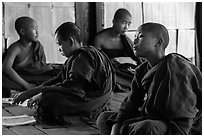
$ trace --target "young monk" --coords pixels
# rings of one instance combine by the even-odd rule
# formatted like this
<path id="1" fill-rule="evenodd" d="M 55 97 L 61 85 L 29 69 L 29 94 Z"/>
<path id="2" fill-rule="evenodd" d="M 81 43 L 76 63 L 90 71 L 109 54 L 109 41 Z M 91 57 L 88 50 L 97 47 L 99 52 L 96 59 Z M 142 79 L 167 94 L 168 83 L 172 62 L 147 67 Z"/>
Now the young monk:
<path id="1" fill-rule="evenodd" d="M 135 68 L 136 66 L 137 65 L 141 63 L 140 59 L 135 56 L 132 49 L 133 43 L 130 38 L 128 38 L 125 34 L 128 30 L 132 20 L 132 18 L 130 13 L 127 9 L 121 8 L 115 12 L 113 20 L 113 26 L 104 30 L 103 30 L 97 34 L 94 41 L 94 46 L 99 49 L 100 49 L 110 58 L 113 65 L 116 71 L 117 78 L 118 76 L 124 80 L 120 81 L 122 80 L 117 80 L 118 86 L 117 85 L 118 88 L 122 86 L 122 85 L 126 85 L 126 83 L 130 83 L 133 78 L 134 74 L 129 71 L 130 69 L 128 68 Z M 124 62 L 125 59 L 125 64 Z"/>
<path id="2" fill-rule="evenodd" d="M 31 83 L 28 79 L 23 78 L 22 75 L 36 75 L 41 74 L 48 71 L 52 69 L 51 66 L 46 65 L 46 59 L 45 55 L 44 50 L 40 42 L 37 40 L 38 36 L 38 28 L 37 24 L 35 20 L 29 17 L 19 17 L 15 22 L 15 28 L 20 38 L 20 39 L 10 45 L 8 49 L 5 57 L 3 61 L 2 69 L 3 73 L 3 78 L 2 82 L 3 86 L 3 97 L 5 94 L 9 96 L 9 91 L 12 89 L 21 91 L 24 90 L 30 89 L 36 86 L 36 82 L 31 80 L 34 78 L 30 78 Z"/>
<path id="3" fill-rule="evenodd" d="M 20 103 L 30 98 L 32 99 L 28 102 L 28 106 L 31 107 L 37 102 L 39 101 L 38 112 L 38 116 L 46 122 L 50 123 L 55 122 L 58 118 L 63 116 L 72 114 L 76 115 L 89 116 L 93 117 L 98 115 L 106 106 L 112 92 L 115 82 L 115 77 L 113 69 L 111 64 L 107 56 L 103 53 L 93 47 L 83 47 L 81 40 L 80 34 L 80 30 L 74 23 L 70 22 L 66 22 L 61 25 L 56 29 L 55 36 L 58 45 L 62 54 L 68 58 L 64 64 L 62 71 L 58 75 L 58 76 L 44 83 L 40 86 L 23 92 L 14 97 L 14 104 Z"/>
<path id="4" fill-rule="evenodd" d="M 100 115 L 98 119 L 98 128 L 102 134 L 137 134 L 150 135 L 155 134 L 159 135 L 168 134 L 193 134 L 193 131 L 197 130 L 195 125 L 200 126 L 202 103 L 202 97 L 201 93 L 202 89 L 202 82 L 201 73 L 196 66 L 195 66 L 187 59 L 181 55 L 174 53 L 165 56 L 165 50 L 169 42 L 169 35 L 167 30 L 163 25 L 156 23 L 145 23 L 138 28 L 135 40 L 134 41 L 134 52 L 136 56 L 145 58 L 149 61 L 143 63 L 136 68 L 135 76 L 132 82 L 132 90 L 128 97 L 123 102 L 121 105 L 118 113 L 110 112 L 105 112 Z"/>

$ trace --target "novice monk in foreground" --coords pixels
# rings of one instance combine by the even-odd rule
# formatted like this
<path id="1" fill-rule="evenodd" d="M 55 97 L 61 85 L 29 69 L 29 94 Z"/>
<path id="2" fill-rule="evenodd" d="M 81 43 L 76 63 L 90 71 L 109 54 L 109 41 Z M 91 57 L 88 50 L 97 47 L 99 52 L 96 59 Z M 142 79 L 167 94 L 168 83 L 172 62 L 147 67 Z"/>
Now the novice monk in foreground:
<path id="1" fill-rule="evenodd" d="M 187 134 L 201 134 L 201 121 L 202 97 L 201 93 L 202 89 L 202 80 L 201 73 L 197 67 L 193 65 L 190 61 L 181 55 L 174 53 L 165 56 L 165 50 L 169 42 L 169 35 L 167 30 L 163 25 L 156 23 L 145 23 L 138 28 L 135 40 L 134 41 L 134 52 L 136 56 L 145 58 L 149 61 L 143 63 L 136 68 L 135 76 L 132 82 L 132 88 L 131 92 L 121 105 L 118 113 L 112 112 L 104 112 L 99 116 L 97 124 L 101 134 L 126 134 L 157 135 L 172 134 L 176 135 Z"/>

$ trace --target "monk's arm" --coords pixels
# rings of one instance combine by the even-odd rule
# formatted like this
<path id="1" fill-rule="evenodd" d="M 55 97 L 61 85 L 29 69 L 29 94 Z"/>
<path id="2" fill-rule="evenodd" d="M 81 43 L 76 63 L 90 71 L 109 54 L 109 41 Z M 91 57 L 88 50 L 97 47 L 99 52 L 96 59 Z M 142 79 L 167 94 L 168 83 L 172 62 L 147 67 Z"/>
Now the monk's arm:
<path id="1" fill-rule="evenodd" d="M 17 74 L 17 72 L 12 68 L 14 61 L 16 58 L 19 53 L 20 55 L 20 48 L 13 46 L 9 48 L 8 51 L 7 55 L 4 60 L 3 62 L 2 69 L 3 74 L 7 77 L 20 85 L 26 89 L 29 89 L 32 84 L 31 84 L 27 82 Z"/>
<path id="2" fill-rule="evenodd" d="M 92 45 L 98 49 L 101 49 L 102 47 L 101 38 L 98 36 L 97 35 L 94 39 L 94 45 Z"/>

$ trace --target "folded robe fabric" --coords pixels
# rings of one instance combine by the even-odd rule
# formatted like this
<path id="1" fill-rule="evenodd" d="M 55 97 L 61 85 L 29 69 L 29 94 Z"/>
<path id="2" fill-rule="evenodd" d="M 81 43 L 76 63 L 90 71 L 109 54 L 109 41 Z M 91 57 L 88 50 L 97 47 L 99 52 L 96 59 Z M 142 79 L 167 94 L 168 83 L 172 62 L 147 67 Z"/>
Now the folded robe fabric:
<path id="1" fill-rule="evenodd" d="M 128 35 L 122 34 L 120 36 L 121 41 L 123 45 L 123 49 L 108 49 L 102 48 L 102 52 L 103 50 L 109 58 L 113 60 L 112 62 L 113 65 L 116 72 L 116 78 L 117 84 L 115 90 L 115 92 L 126 92 L 130 90 L 131 85 L 126 83 L 131 83 L 131 82 L 134 76 L 128 69 L 131 67 L 131 68 L 135 69 L 135 67 L 142 63 L 142 60 L 134 55 L 133 50 L 133 43 L 131 39 L 126 36 Z M 129 57 L 135 61 L 135 64 L 131 64 L 127 63 L 125 64 L 121 64 L 115 61 L 113 59 L 117 57 Z M 111 28 L 108 28 L 99 33 L 99 34 L 110 29 Z"/>
<path id="2" fill-rule="evenodd" d="M 143 117 L 142 119 L 157 119 L 161 120 L 168 121 L 169 125 L 168 134 L 188 134 L 192 128 L 194 122 L 194 119 L 198 119 L 196 113 L 201 112 L 202 104 L 202 97 L 201 93 L 202 89 L 202 80 L 200 71 L 191 63 L 184 57 L 178 54 L 170 54 L 162 59 L 162 61 L 152 68 L 150 66 L 147 62 L 143 63 L 136 69 L 136 73 L 134 79 L 132 83 L 132 91 L 130 95 L 125 99 L 120 108 L 120 110 L 114 122 L 122 123 L 129 119 L 135 118 L 135 122 L 136 122 Z"/>
<path id="3" fill-rule="evenodd" d="M 59 116 L 72 114 L 87 115 L 91 115 L 100 111 L 107 103 L 114 88 L 115 84 L 115 74 L 111 64 L 107 56 L 103 53 L 93 47 L 84 47 L 74 52 L 74 54 L 69 58 L 68 58 L 58 76 L 42 84 L 45 86 L 42 89 L 42 99 L 39 104 L 38 114 L 45 119 L 50 117 L 50 119 L 54 118 L 50 115 L 55 115 Z"/>
<path id="4" fill-rule="evenodd" d="M 47 64 L 46 63 L 46 59 L 43 47 L 39 41 L 35 42 L 33 42 L 32 47 L 33 45 L 33 49 L 31 54 L 32 55 L 28 57 L 21 63 L 13 66 L 16 71 L 20 74 L 25 74 L 23 75 L 27 74 L 29 75 L 30 74 L 42 74 L 50 70 L 52 70 L 52 67 Z"/>
<path id="5" fill-rule="evenodd" d="M 124 46 L 124 50 L 125 56 L 129 56 L 130 57 L 134 60 L 136 61 L 137 65 L 141 64 L 142 63 L 141 59 L 135 56 L 133 50 L 133 43 L 131 39 L 129 38 L 124 34 L 125 35 L 120 35 L 121 40 Z"/>

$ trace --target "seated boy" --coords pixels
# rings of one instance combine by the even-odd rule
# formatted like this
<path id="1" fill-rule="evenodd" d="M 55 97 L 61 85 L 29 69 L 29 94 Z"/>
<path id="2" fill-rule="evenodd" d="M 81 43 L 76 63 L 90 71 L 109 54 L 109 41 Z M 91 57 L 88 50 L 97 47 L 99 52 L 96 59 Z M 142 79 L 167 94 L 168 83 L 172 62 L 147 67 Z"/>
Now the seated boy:
<path id="1" fill-rule="evenodd" d="M 133 48 L 136 56 L 145 58 L 149 61 L 143 63 L 136 68 L 135 76 L 132 82 L 132 90 L 128 97 L 123 102 L 121 105 L 118 113 L 110 112 L 105 112 L 100 115 L 98 119 L 97 124 L 101 134 L 141 134 L 146 135 L 155 134 L 159 135 L 168 134 L 194 134 L 201 124 L 202 94 L 201 96 L 202 86 L 202 82 L 201 73 L 196 66 L 195 66 L 187 59 L 181 55 L 174 53 L 165 56 L 165 50 L 169 42 L 169 35 L 167 30 L 163 25 L 156 23 L 145 23 L 138 28 Z"/>
<path id="2" fill-rule="evenodd" d="M 19 17 L 15 22 L 15 28 L 20 38 L 20 39 L 10 45 L 6 53 L 3 54 L 7 54 L 6 55 L 3 61 L 3 65 L 2 69 L 3 73 L 2 78 L 3 78 L 2 82 L 3 86 L 3 97 L 6 96 L 8 97 L 11 89 L 20 91 L 29 89 L 35 87 L 38 82 L 38 81 L 42 80 L 42 77 L 38 77 L 38 79 L 33 78 L 39 75 L 41 75 L 53 69 L 52 68 L 52 67 L 46 64 L 46 59 L 45 55 L 44 50 L 40 42 L 37 40 L 38 36 L 38 28 L 37 24 L 35 20 L 29 17 Z M 43 76 L 43 79 L 48 78 L 45 80 L 47 80 L 53 77 L 51 76 Z"/>
<path id="3" fill-rule="evenodd" d="M 34 104 L 39 101 L 38 112 L 38 116 L 45 122 L 50 123 L 54 122 L 63 116 L 68 115 L 79 115 L 95 117 L 106 107 L 115 84 L 115 74 L 111 64 L 109 60 L 105 54 L 93 47 L 82 47 L 81 39 L 80 34 L 80 30 L 74 23 L 70 22 L 66 22 L 61 25 L 56 29 L 55 36 L 58 45 L 61 53 L 68 58 L 64 64 L 62 71 L 58 75 L 58 76 L 44 83 L 40 86 L 23 92 L 19 94 L 14 97 L 14 104 L 20 103 L 30 98 L 32 99 L 28 103 L 29 108 Z"/>
<path id="4" fill-rule="evenodd" d="M 111 60 L 116 72 L 116 76 L 120 78 L 117 79 L 117 85 L 115 90 L 119 89 L 122 90 L 127 88 L 131 88 L 129 83 L 129 86 L 126 84 L 131 82 L 132 78 L 133 80 L 134 73 L 132 73 L 131 68 L 135 69 L 134 68 L 141 63 L 140 59 L 134 55 L 132 48 L 133 44 L 133 42 L 126 36 L 125 32 L 127 32 L 131 23 L 132 19 L 130 12 L 127 9 L 121 8 L 115 12 L 113 20 L 113 26 L 109 28 L 103 30 L 96 35 L 94 42 L 94 46 L 97 48 L 102 50 Z M 125 60 L 125 64 L 123 60 Z"/>

